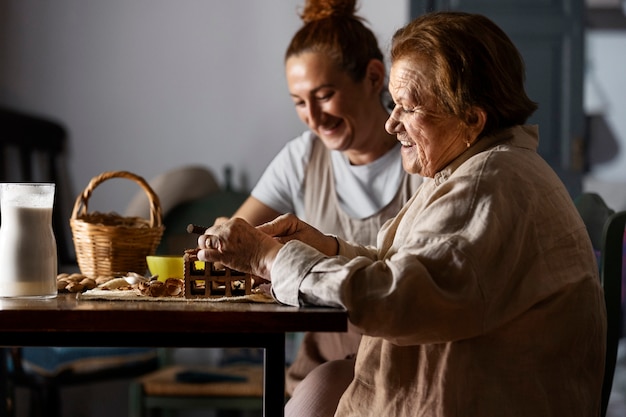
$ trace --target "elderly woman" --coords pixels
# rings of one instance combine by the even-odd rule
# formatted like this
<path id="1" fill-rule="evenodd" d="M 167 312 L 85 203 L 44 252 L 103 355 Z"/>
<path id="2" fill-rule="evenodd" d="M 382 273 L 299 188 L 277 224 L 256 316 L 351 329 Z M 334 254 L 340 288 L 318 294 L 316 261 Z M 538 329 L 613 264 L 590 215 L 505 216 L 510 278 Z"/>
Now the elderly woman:
<path id="1" fill-rule="evenodd" d="M 346 308 L 351 322 L 364 334 L 356 359 L 355 378 L 339 402 L 336 416 L 592 416 L 598 415 L 602 381 L 606 319 L 595 259 L 587 232 L 561 180 L 537 153 L 538 136 L 536 127 L 523 125 L 536 107 L 524 91 L 524 66 L 518 51 L 502 30 L 484 16 L 450 12 L 424 15 L 398 31 L 392 40 L 390 90 L 396 106 L 385 127 L 401 141 L 404 170 L 429 177 L 396 217 L 386 223 L 378 235 L 377 247 L 362 247 L 321 233 L 289 214 L 255 229 L 239 218 L 210 229 L 199 240 L 199 258 L 214 261 L 270 279 L 276 300 L 289 305 L 322 305 Z"/>

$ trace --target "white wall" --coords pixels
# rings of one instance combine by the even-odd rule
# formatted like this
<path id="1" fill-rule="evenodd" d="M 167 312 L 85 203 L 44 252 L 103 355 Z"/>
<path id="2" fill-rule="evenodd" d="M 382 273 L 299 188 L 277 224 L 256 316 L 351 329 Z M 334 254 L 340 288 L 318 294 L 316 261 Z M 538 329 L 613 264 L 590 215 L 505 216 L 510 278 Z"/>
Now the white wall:
<path id="1" fill-rule="evenodd" d="M 1 0 L 0 5 L 0 103 L 48 115 L 63 121 L 69 129 L 71 151 L 68 166 L 76 196 L 92 177 L 106 170 L 131 170 L 149 179 L 166 170 L 186 164 L 206 164 L 221 178 L 223 167 L 231 164 L 235 169 L 235 186 L 248 189 L 254 185 L 266 165 L 285 142 L 302 130 L 287 93 L 283 70 L 283 53 L 291 36 L 301 23 L 296 13 L 303 0 L 114 0 L 98 1 L 76 0 Z M 590 31 L 587 36 L 586 106 L 593 111 L 604 111 L 621 148 L 626 146 L 626 98 L 623 72 L 626 56 L 615 51 L 626 51 L 626 34 L 622 31 Z M 594 167 L 585 182 L 585 189 L 600 192 L 616 209 L 626 208 L 626 153 L 618 152 L 614 160 Z M 408 20 L 408 0 L 361 0 L 361 12 L 370 22 L 385 49 L 392 32 Z M 138 189 L 133 183 L 104 184 L 97 189 L 90 202 L 90 209 L 122 211 Z"/>
<path id="2" fill-rule="evenodd" d="M 64 122 L 70 131 L 70 155 L 68 167 L 76 196 L 93 176 L 107 170 L 130 170 L 148 179 L 166 170 L 186 164 L 206 164 L 221 178 L 223 166 L 234 166 L 235 187 L 251 188 L 270 160 L 286 141 L 298 134 L 303 128 L 294 111 L 284 81 L 283 55 L 288 42 L 301 23 L 297 15 L 302 0 L 116 0 L 96 1 L 74 0 L 1 0 L 0 5 L 0 103 L 51 116 Z M 361 14 L 369 20 L 384 48 L 394 30 L 406 22 L 409 3 L 405 0 L 361 0 Z M 138 188 L 133 182 L 117 180 L 99 186 L 90 200 L 89 210 L 122 212 Z"/>
<path id="3" fill-rule="evenodd" d="M 601 195 L 610 207 L 616 210 L 626 210 L 626 57 L 626 30 L 592 30 L 587 32 L 586 37 L 585 109 L 587 114 L 597 115 L 603 117 L 613 138 L 604 137 L 592 137 L 591 147 L 595 149 L 611 146 L 617 149 L 612 158 L 595 164 L 585 179 L 584 186 L 584 191 L 594 191 Z M 608 143 L 613 139 L 617 143 Z"/>

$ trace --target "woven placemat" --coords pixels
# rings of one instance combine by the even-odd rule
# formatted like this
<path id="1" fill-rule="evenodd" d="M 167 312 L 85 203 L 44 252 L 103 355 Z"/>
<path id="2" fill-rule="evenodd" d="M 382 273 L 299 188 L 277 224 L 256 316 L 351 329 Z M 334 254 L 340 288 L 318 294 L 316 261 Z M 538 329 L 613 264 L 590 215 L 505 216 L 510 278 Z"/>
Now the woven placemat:
<path id="1" fill-rule="evenodd" d="M 128 301 L 165 302 L 242 302 L 265 303 L 277 303 L 277 301 L 269 295 L 264 292 L 257 292 L 247 295 L 227 297 L 223 296 L 219 297 L 197 298 L 174 297 L 170 296 L 154 297 L 140 294 L 136 291 L 132 290 L 105 290 L 96 288 L 77 295 L 77 299 L 82 300 Z"/>

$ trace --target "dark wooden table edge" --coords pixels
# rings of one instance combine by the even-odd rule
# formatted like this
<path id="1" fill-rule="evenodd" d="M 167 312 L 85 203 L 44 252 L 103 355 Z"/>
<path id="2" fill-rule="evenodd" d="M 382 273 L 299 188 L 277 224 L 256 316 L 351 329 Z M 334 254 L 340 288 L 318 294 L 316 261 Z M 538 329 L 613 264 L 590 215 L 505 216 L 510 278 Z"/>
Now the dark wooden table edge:
<path id="1" fill-rule="evenodd" d="M 265 353 L 264 380 L 264 415 L 273 417 L 284 415 L 284 388 L 285 334 L 290 332 L 313 331 L 333 331 L 342 332 L 347 330 L 347 314 L 344 310 L 312 307 L 303 308 L 275 305 L 271 308 L 258 305 L 231 306 L 224 309 L 208 305 L 204 308 L 192 304 L 171 305 L 163 304 L 158 312 L 162 320 L 154 320 L 154 310 L 149 306 L 119 301 L 111 302 L 105 307 L 97 301 L 77 301 L 66 295 L 60 298 L 41 302 L 16 302 L 0 300 L 0 346 L 43 346 L 96 347 L 118 346 L 139 347 L 256 347 L 263 348 Z M 129 314 L 134 315 L 133 325 L 120 326 L 118 321 L 126 319 Z M 1 398 L 6 399 L 6 378 L 0 389 Z M 7 415 L 4 407 L 0 407 L 0 417 Z M 220 320 L 209 320 L 219 313 Z M 274 327 L 267 326 L 268 321 L 274 323 Z M 235 329 L 232 323 L 240 323 Z M 102 322 L 103 314 L 107 319 Z"/>

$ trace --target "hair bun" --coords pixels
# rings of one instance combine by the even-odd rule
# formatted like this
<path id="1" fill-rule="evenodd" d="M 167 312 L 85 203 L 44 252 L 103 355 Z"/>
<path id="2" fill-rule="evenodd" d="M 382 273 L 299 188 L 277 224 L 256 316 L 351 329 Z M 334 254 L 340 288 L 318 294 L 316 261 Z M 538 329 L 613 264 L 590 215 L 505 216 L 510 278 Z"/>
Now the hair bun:
<path id="1" fill-rule="evenodd" d="M 356 10 L 356 6 L 357 0 L 307 0 L 304 9 L 300 15 L 301 18 L 305 24 L 313 21 L 325 19 L 333 16 L 342 17 L 353 17 Z"/>

